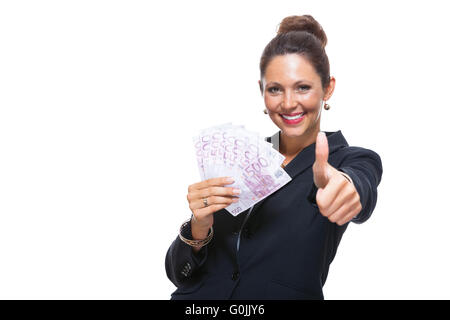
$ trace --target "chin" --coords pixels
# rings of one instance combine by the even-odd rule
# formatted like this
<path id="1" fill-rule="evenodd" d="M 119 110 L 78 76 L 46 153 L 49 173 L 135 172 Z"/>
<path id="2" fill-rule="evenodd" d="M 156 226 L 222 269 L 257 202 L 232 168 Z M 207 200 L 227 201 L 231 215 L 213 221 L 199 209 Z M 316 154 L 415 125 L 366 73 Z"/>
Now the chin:
<path id="1" fill-rule="evenodd" d="M 282 122 L 278 122 L 277 125 L 282 131 L 289 134 L 298 135 L 303 134 L 306 130 L 307 132 L 308 125 L 307 121 L 303 121 L 299 124 L 295 125 L 288 125 L 281 121 Z"/>
<path id="2" fill-rule="evenodd" d="M 305 132 L 306 131 L 302 128 L 303 129 L 295 128 L 282 128 L 281 130 L 285 136 L 290 137 L 299 137 L 304 136 Z"/>

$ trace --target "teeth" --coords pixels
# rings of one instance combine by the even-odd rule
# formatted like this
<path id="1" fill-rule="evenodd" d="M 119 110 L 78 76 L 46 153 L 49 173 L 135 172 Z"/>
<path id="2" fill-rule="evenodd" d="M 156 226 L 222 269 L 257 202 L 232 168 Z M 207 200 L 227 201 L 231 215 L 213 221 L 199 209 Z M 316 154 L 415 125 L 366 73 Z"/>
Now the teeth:
<path id="1" fill-rule="evenodd" d="M 288 117 L 290 116 L 281 115 L 282 117 L 288 120 L 292 120 L 299 119 L 302 115 L 303 117 L 304 112 L 302 112 L 302 113 L 296 116 Z"/>

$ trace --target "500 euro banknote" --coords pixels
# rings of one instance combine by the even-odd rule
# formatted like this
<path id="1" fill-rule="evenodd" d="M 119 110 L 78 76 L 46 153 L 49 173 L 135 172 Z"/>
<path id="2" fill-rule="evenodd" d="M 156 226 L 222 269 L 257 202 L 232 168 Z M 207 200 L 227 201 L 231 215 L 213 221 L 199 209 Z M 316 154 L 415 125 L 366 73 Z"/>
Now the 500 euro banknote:
<path id="1" fill-rule="evenodd" d="M 248 131 L 242 126 L 235 126 L 230 123 L 212 127 L 202 130 L 199 135 L 193 138 L 199 172 L 202 180 L 210 179 L 214 177 L 231 176 L 236 180 L 231 186 L 241 189 L 238 202 L 230 205 L 225 209 L 233 215 L 237 215 L 274 192 L 290 181 L 290 177 L 280 166 L 285 157 L 276 150 L 266 141 L 255 132 Z"/>

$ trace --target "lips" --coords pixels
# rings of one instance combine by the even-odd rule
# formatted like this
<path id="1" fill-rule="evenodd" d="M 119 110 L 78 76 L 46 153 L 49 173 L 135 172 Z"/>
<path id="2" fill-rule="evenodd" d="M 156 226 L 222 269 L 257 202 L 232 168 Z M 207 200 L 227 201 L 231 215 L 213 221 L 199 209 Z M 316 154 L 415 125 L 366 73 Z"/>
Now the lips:
<path id="1" fill-rule="evenodd" d="M 298 112 L 300 113 L 284 114 L 280 114 L 282 118 L 289 120 L 293 120 L 298 119 L 305 114 L 307 113 L 305 112 Z"/>
<path id="2" fill-rule="evenodd" d="M 283 122 L 288 125 L 296 125 L 302 122 L 305 117 L 306 113 L 307 112 L 300 112 L 302 113 L 284 114 L 280 114 L 280 116 Z"/>
<path id="3" fill-rule="evenodd" d="M 304 112 L 297 112 L 299 113 L 285 114 L 280 114 L 282 115 L 291 117 L 296 116 L 302 113 L 306 113 Z"/>

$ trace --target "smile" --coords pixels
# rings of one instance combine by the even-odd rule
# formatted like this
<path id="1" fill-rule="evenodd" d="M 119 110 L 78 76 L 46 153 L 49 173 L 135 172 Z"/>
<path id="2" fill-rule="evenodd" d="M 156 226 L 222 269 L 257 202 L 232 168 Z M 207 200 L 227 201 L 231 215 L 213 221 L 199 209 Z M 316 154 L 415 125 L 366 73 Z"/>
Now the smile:
<path id="1" fill-rule="evenodd" d="M 301 122 L 304 118 L 306 114 L 306 112 L 300 112 L 302 113 L 292 114 L 280 114 L 281 117 L 286 124 L 297 124 Z"/>
<path id="2" fill-rule="evenodd" d="M 293 120 L 298 119 L 304 115 L 306 113 L 304 112 L 301 113 L 293 115 L 295 114 L 288 115 L 284 114 L 281 114 L 282 117 L 289 120 Z"/>

